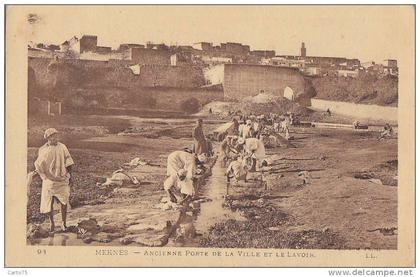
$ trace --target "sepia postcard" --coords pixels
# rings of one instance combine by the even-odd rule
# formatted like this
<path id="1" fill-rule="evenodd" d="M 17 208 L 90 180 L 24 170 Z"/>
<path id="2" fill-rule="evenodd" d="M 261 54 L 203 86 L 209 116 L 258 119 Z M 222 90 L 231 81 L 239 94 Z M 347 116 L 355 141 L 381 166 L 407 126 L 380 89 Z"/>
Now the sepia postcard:
<path id="1" fill-rule="evenodd" d="M 6 5 L 5 10 L 5 105 L 6 109 L 5 218 L 5 267 L 415 267 L 415 171 L 414 167 L 415 129 L 415 5 L 225 5 Z"/>

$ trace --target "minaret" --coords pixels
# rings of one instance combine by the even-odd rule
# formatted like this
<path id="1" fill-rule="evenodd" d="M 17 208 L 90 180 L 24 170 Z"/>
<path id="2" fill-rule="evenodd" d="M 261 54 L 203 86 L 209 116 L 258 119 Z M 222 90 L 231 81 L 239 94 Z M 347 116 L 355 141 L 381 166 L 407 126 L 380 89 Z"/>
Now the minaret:
<path id="1" fill-rule="evenodd" d="M 306 57 L 306 51 L 305 44 L 306 43 L 302 42 L 301 47 L 301 57 Z"/>

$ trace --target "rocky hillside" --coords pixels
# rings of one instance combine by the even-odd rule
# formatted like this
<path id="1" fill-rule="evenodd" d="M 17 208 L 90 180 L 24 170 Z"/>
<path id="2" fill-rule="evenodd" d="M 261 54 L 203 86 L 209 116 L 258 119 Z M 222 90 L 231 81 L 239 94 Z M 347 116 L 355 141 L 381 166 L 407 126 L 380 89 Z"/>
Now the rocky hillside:
<path id="1" fill-rule="evenodd" d="M 339 101 L 357 103 L 382 105 L 383 106 L 398 106 L 398 78 L 393 76 L 378 77 L 366 74 L 363 74 L 358 78 L 326 76 L 327 77 L 319 77 L 311 78 L 313 86 L 316 92 L 316 98 Z"/>

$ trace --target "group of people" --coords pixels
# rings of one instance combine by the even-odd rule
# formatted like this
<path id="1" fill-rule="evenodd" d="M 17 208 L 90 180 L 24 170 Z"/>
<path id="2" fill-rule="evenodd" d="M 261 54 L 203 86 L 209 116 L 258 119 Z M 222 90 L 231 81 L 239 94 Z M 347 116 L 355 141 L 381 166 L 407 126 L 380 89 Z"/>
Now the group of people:
<path id="1" fill-rule="evenodd" d="M 254 171 L 258 170 L 261 166 L 262 162 L 266 156 L 264 143 L 260 139 L 252 137 L 243 139 L 243 137 L 232 135 L 228 135 L 222 142 L 220 146 L 219 157 L 222 166 L 226 167 L 231 161 L 238 160 L 245 160 L 250 157 L 251 164 L 249 170 Z M 227 173 L 232 173 L 228 169 Z"/>
<path id="2" fill-rule="evenodd" d="M 219 141 L 222 140 L 220 145 L 219 154 L 219 158 L 222 166 L 227 167 L 226 174 L 228 182 L 233 178 L 246 180 L 246 176 L 247 172 L 258 171 L 263 167 L 266 156 L 264 143 L 265 138 L 274 134 L 279 135 L 284 132 L 284 138 L 289 141 L 290 135 L 290 126 L 297 122 L 293 113 L 288 113 L 284 115 L 269 113 L 269 114 L 253 115 L 255 114 L 245 115 L 241 114 L 239 120 L 233 118 L 231 127 L 224 133 Z"/>
<path id="3" fill-rule="evenodd" d="M 274 132 L 280 133 L 284 132 L 287 140 L 290 136 L 289 131 L 291 125 L 293 125 L 295 121 L 293 113 L 289 113 L 286 115 L 282 115 L 271 113 L 267 115 L 262 114 L 257 116 L 252 114 L 248 116 L 242 115 L 238 123 L 234 118 L 234 124 L 238 126 L 237 131 L 234 135 L 238 135 L 244 139 L 249 138 L 256 138 L 261 139 L 266 132 L 270 127 Z"/>
<path id="4" fill-rule="evenodd" d="M 241 115 L 239 120 L 234 117 L 232 126 L 221 142 L 219 150 L 219 159 L 225 169 L 228 183 L 233 178 L 238 179 L 244 174 L 250 171 L 258 171 L 264 164 L 266 156 L 264 144 L 262 138 L 266 129 L 270 128 L 276 132 L 285 132 L 287 140 L 289 133 L 289 129 L 295 119 L 293 114 L 281 115 L 271 113 L 267 115 Z M 36 169 L 28 174 L 28 184 L 35 176 L 39 176 L 42 180 L 40 212 L 49 215 L 51 232 L 55 230 L 54 216 L 53 212 L 57 203 L 60 207 L 62 220 L 61 230 L 66 230 L 67 212 L 69 206 L 71 175 L 74 162 L 67 147 L 59 141 L 59 132 L 54 128 L 49 128 L 43 133 L 46 143 L 39 149 L 37 158 L 34 164 Z M 194 183 L 197 173 L 204 171 L 206 162 L 213 154 L 212 144 L 203 132 L 203 119 L 198 119 L 192 133 L 193 142 L 192 150 L 186 149 L 174 151 L 168 155 L 166 178 L 163 185 L 168 197 L 171 202 L 182 204 L 192 198 L 195 193 Z M 379 139 L 392 136 L 393 130 L 390 124 L 385 124 Z M 354 122 L 355 129 L 359 126 L 360 122 Z"/>
<path id="5" fill-rule="evenodd" d="M 36 175 L 42 179 L 42 186 L 40 212 L 48 214 L 51 225 L 51 231 L 55 230 L 54 211 L 58 204 L 61 210 L 62 222 L 61 228 L 67 230 L 67 210 L 69 206 L 71 174 L 74 161 L 65 145 L 59 141 L 59 132 L 54 128 L 48 128 L 43 135 L 47 142 L 39 149 L 37 158 L 34 164 L 36 169 L 28 174 L 28 184 Z M 192 133 L 193 142 L 192 150 L 186 149 L 174 151 L 168 155 L 166 177 L 163 186 L 170 201 L 181 204 L 194 196 L 195 192 L 194 183 L 197 172 L 204 172 L 207 159 L 213 155 L 213 148 L 211 143 L 204 133 L 202 119 L 198 119 Z M 250 161 L 250 170 L 257 170 L 265 157 L 265 148 L 263 142 L 259 139 L 264 128 L 273 118 L 262 116 L 242 117 L 241 122 L 235 119 L 233 132 L 222 141 L 219 152 L 224 163 L 235 160 Z M 232 165 L 227 172 L 228 179 L 235 174 L 235 169 Z"/>

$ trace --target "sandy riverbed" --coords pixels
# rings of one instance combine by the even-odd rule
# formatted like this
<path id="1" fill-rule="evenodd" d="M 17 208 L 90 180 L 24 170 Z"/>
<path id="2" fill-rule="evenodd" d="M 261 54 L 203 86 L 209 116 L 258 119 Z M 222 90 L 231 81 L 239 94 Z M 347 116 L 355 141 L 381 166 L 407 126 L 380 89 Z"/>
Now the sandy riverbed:
<path id="1" fill-rule="evenodd" d="M 395 178 L 397 174 L 397 139 L 377 141 L 377 133 L 335 129 L 293 128 L 294 148 L 277 148 L 267 150 L 274 164 L 265 175 L 269 188 L 267 192 L 257 179 L 232 187 L 230 198 L 226 199 L 222 196 L 225 185 L 221 166 L 216 164 L 200 193 L 201 197 L 213 199 L 201 204 L 201 213 L 188 219 L 195 227 L 197 235 L 189 241 L 170 241 L 168 246 L 240 247 L 367 249 L 397 249 L 397 235 L 386 235 L 375 229 L 397 227 L 397 190 Z M 129 244 L 142 245 L 158 240 L 167 230 L 167 222 L 175 223 L 180 211 L 163 211 L 154 207 L 164 195 L 162 184 L 164 179 L 166 158 L 171 151 L 191 146 L 191 132 L 194 118 L 173 120 L 157 119 L 146 120 L 130 117 L 102 117 L 96 116 L 49 122 L 42 120 L 29 122 L 28 171 L 32 166 L 38 148 L 42 142 L 41 130 L 48 125 L 65 130 L 63 141 L 69 148 L 76 162 L 71 199 L 72 209 L 69 213 L 69 225 L 74 225 L 84 219 L 94 218 L 100 228 L 91 240 L 83 240 L 74 233 L 57 233 L 54 237 L 29 241 L 34 244 L 73 245 L 113 245 Z M 137 156 L 151 164 L 136 171 L 141 181 L 139 186 L 127 183 L 120 186 L 100 186 L 99 184 L 123 163 Z M 39 223 L 46 228 L 48 224 L 39 213 L 40 182 L 36 181 L 30 188 L 28 207 L 28 223 Z M 303 170 L 310 172 L 310 184 L 303 185 L 296 174 Z M 371 179 L 380 179 L 383 184 L 374 183 L 367 179 L 354 178 L 362 173 L 371 175 Z M 119 136 L 115 134 L 130 127 L 136 129 L 134 134 Z M 205 125 L 207 132 L 221 123 L 215 121 Z"/>

